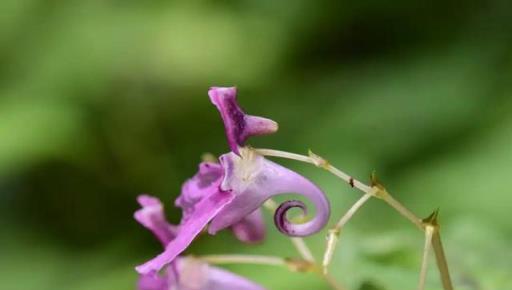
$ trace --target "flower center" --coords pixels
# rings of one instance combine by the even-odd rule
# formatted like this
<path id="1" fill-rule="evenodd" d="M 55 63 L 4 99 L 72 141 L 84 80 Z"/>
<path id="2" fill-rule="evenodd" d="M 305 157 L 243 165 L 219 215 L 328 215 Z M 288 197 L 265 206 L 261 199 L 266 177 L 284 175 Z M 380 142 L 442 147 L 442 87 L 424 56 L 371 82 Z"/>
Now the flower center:
<path id="1" fill-rule="evenodd" d="M 240 157 L 236 156 L 232 159 L 233 165 L 233 171 L 234 177 L 238 180 L 237 185 L 238 189 L 242 191 L 250 185 L 257 177 L 260 171 L 262 166 L 261 161 L 261 156 L 257 154 L 254 150 L 248 147 L 241 147 L 240 150 Z"/>

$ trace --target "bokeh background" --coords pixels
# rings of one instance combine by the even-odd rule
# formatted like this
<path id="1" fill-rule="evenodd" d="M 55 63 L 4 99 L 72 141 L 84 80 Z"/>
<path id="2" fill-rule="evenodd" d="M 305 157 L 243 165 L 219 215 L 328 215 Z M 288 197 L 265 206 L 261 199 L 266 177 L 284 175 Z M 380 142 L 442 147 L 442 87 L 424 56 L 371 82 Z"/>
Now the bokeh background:
<path id="1" fill-rule="evenodd" d="M 252 114 L 267 116 L 279 122 L 280 134 L 250 140 L 252 145 L 304 153 L 311 149 L 346 171 L 365 181 L 374 169 L 389 190 L 421 217 L 440 206 L 443 237 L 456 289 L 477 290 L 512 289 L 512 221 L 512 177 L 512 6 L 508 0 L 476 1 L 303 1 L 236 0 L 214 1 L 160 1 L 110 0 L 64 1 L 1 0 L 0 13 L 0 288 L 7 290 L 57 290 L 134 289 L 137 276 L 132 268 L 161 251 L 151 234 L 134 222 L 135 196 L 142 192 L 152 193 L 166 202 L 169 218 L 177 223 L 180 214 L 172 205 L 183 181 L 194 174 L 202 153 L 222 154 L 228 150 L 220 117 L 205 95 L 209 86 L 237 86 L 241 105 Z M 414 289 L 417 279 L 424 236 L 379 200 L 370 201 L 344 231 L 331 272 L 349 289 L 367 290 Z M 277 233 L 268 215 L 269 239 L 261 246 L 249 247 L 238 243 L 229 232 L 197 240 L 189 252 L 196 254 L 219 253 L 257 253 L 296 256 L 288 240 Z M 255 266 L 227 267 L 272 289 L 329 289 L 313 274 L 290 273 L 284 269 Z M 324 172 L 306 165 L 278 160 L 318 182 L 332 200 L 334 218 L 340 216 L 361 195 Z M 320 256 L 324 242 L 324 233 L 306 240 Z M 428 289 L 441 289 L 434 263 L 429 272 Z"/>

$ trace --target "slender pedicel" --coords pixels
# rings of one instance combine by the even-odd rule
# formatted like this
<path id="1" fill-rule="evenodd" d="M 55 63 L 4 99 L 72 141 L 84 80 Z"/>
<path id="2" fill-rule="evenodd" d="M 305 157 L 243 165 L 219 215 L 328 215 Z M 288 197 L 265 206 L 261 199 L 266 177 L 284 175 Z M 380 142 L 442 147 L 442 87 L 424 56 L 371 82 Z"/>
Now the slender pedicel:
<path id="1" fill-rule="evenodd" d="M 339 239 L 339 236 L 343 227 L 353 216 L 359 209 L 367 201 L 372 197 L 373 193 L 365 193 L 346 213 L 337 223 L 333 228 L 329 230 L 327 240 L 327 244 L 322 263 L 324 273 L 327 273 L 329 265 L 332 259 L 336 245 Z"/>
<path id="2" fill-rule="evenodd" d="M 418 290 L 424 290 L 425 286 L 427 272 L 428 266 L 428 258 L 430 251 L 432 243 L 432 240 L 433 234 L 435 230 L 433 226 L 427 225 L 425 229 L 425 241 L 422 259 L 419 281 L 418 286 Z"/>
<path id="3" fill-rule="evenodd" d="M 237 255 L 228 254 L 224 255 L 208 255 L 196 257 L 202 260 L 211 264 L 248 264 L 255 265 L 278 266 L 286 266 L 290 271 L 297 272 L 316 272 L 316 265 L 308 261 L 301 259 L 289 258 L 285 258 L 274 256 L 250 255 Z"/>
<path id="4" fill-rule="evenodd" d="M 448 267 L 447 262 L 444 251 L 438 227 L 436 227 L 433 236 L 432 241 L 432 245 L 436 258 L 437 266 L 439 270 L 441 278 L 442 283 L 445 290 L 453 290 L 450 274 Z"/>
<path id="5" fill-rule="evenodd" d="M 220 254 L 216 255 L 207 255 L 196 257 L 198 258 L 212 264 L 250 264 L 265 265 L 282 266 L 286 266 L 287 262 L 285 258 L 274 256 L 250 255 L 237 255 L 227 254 L 225 255 Z"/>
<path id="6" fill-rule="evenodd" d="M 424 226 L 419 218 L 403 205 L 399 202 L 392 196 L 386 191 L 380 191 L 381 194 L 380 197 L 382 199 L 389 205 L 410 221 L 417 227 L 421 230 L 424 231 Z"/>
<path id="7" fill-rule="evenodd" d="M 290 271 L 297 272 L 311 272 L 318 273 L 330 286 L 332 288 L 336 290 L 345 290 L 345 288 L 338 284 L 331 275 L 324 275 L 319 272 L 315 264 L 310 262 L 310 261 L 299 259 L 284 258 L 275 256 L 249 255 L 235 255 L 227 254 L 225 255 L 211 255 L 197 256 L 196 258 L 210 264 L 215 264 L 219 265 L 228 264 L 249 264 L 256 265 L 279 266 L 286 266 Z"/>
<path id="8" fill-rule="evenodd" d="M 329 284 L 329 286 L 335 290 L 347 290 L 342 285 L 338 284 L 336 280 L 330 275 L 328 274 L 324 274 L 323 276 L 325 281 Z"/>

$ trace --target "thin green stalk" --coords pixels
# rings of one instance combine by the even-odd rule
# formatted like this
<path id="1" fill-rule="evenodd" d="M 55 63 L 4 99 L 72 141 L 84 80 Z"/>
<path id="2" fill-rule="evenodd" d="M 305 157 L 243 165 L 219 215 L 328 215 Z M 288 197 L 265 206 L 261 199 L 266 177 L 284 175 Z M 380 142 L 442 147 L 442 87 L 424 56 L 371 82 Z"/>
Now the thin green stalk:
<path id="1" fill-rule="evenodd" d="M 432 244 L 435 254 L 437 264 L 440 274 L 442 283 L 445 290 L 453 290 L 453 287 L 448 267 L 447 261 L 441 239 L 438 227 L 437 226 L 434 232 Z"/>
<path id="2" fill-rule="evenodd" d="M 424 290 L 426 281 L 426 278 L 428 266 L 428 258 L 432 244 L 432 239 L 434 231 L 434 227 L 432 226 L 427 226 L 425 230 L 425 241 L 423 253 L 422 261 L 418 286 L 418 290 Z"/>

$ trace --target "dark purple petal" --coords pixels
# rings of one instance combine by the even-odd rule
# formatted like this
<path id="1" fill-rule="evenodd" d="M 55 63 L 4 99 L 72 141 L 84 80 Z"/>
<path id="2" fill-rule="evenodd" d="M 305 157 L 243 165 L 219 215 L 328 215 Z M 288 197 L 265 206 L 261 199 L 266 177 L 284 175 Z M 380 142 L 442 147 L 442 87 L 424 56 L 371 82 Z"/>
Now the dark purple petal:
<path id="1" fill-rule="evenodd" d="M 175 201 L 175 205 L 183 209 L 183 221 L 187 219 L 189 215 L 193 213 L 195 205 L 205 197 L 217 192 L 223 177 L 224 173 L 222 166 L 219 163 L 205 162 L 200 163 L 198 173 L 184 183 L 181 194 Z"/>
<path id="2" fill-rule="evenodd" d="M 308 222 L 300 224 L 287 223 L 285 228 L 279 229 L 290 236 L 306 236 L 316 233 L 324 227 L 329 219 L 330 211 L 329 203 L 323 192 L 314 184 L 304 177 L 286 168 L 266 159 L 249 149 L 243 149 L 241 157 L 231 152 L 220 157 L 220 161 L 225 171 L 225 176 L 221 186 L 221 190 L 230 190 L 236 194 L 234 200 L 215 216 L 209 227 L 209 232 L 213 234 L 240 221 L 262 205 L 265 200 L 276 195 L 290 193 L 297 193 L 309 199 L 315 207 L 316 216 Z M 281 211 L 282 216 L 278 220 L 285 220 L 286 211 Z"/>
<path id="3" fill-rule="evenodd" d="M 227 205 L 233 200 L 234 194 L 229 191 L 219 191 L 204 198 L 195 205 L 195 209 L 189 218 L 180 225 L 176 238 L 166 245 L 165 251 L 153 259 L 135 268 L 139 273 L 144 274 L 160 270 L 167 264 L 171 262 L 182 252 L 188 247 L 193 240 L 202 230 L 208 223 L 213 218 Z"/>
<path id="4" fill-rule="evenodd" d="M 235 87 L 212 87 L 208 92 L 211 102 L 216 106 L 220 113 L 224 123 L 228 143 L 232 151 L 239 155 L 238 146 L 243 146 L 247 138 L 251 136 L 275 133 L 278 129 L 277 123 L 269 119 L 245 114 L 237 102 L 236 97 L 237 92 Z"/>
<path id="5" fill-rule="evenodd" d="M 193 177 L 185 182 L 182 188 L 182 192 L 175 202 L 177 206 L 183 209 L 183 213 L 182 222 L 184 222 L 192 215 L 195 210 L 195 205 L 203 198 L 218 191 L 224 175 L 224 170 L 219 163 L 204 162 L 199 165 L 198 173 Z M 249 215 L 231 228 L 238 239 L 247 243 L 254 243 L 262 241 L 265 236 L 265 226 L 263 220 L 262 213 L 258 210 Z"/>
<path id="6" fill-rule="evenodd" d="M 179 271 L 180 277 L 178 289 L 187 290 L 264 290 L 263 287 L 245 278 L 228 271 L 215 267 L 209 265 L 199 260 L 192 258 L 181 258 L 179 261 Z"/>
<path id="7" fill-rule="evenodd" d="M 151 231 L 160 241 L 164 246 L 172 240 L 176 235 L 177 227 L 168 223 L 166 219 L 162 203 L 159 199 L 148 195 L 139 195 L 137 199 L 138 203 L 143 207 L 134 213 L 134 217 L 138 222 Z"/>
<path id="8" fill-rule="evenodd" d="M 257 243 L 263 241 L 265 237 L 265 226 L 263 216 L 261 209 L 257 209 L 237 223 L 234 224 L 231 228 L 236 237 L 241 241 L 248 243 Z"/>

